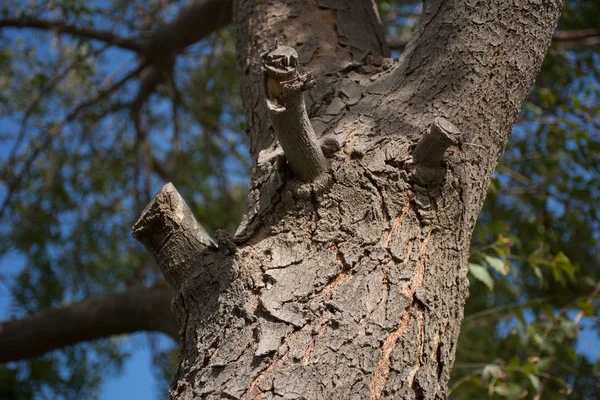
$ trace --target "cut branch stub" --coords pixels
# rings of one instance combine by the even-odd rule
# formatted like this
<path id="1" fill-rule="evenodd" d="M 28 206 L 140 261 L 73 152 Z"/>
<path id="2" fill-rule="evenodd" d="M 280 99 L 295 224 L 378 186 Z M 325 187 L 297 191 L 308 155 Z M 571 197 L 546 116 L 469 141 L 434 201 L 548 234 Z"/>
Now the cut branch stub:
<path id="1" fill-rule="evenodd" d="M 161 189 L 143 211 L 138 220 L 134 225 L 132 231 L 133 237 L 142 243 L 151 252 L 169 284 L 175 288 L 179 288 L 190 275 L 194 266 L 198 265 L 199 257 L 207 247 L 216 246 L 203 226 L 196 220 L 188 206 L 172 184 L 168 183 Z"/>
<path id="2" fill-rule="evenodd" d="M 267 105 L 270 113 L 275 134 L 283 150 L 292 171 L 304 182 L 312 182 L 327 170 L 327 161 L 321 149 L 307 114 L 302 92 L 314 86 L 314 81 L 309 74 L 300 75 L 297 70 L 298 56 L 293 48 L 286 46 L 279 46 L 274 50 L 262 55 L 263 70 Z"/>
<path id="3" fill-rule="evenodd" d="M 422 185 L 429 186 L 440 182 L 443 175 L 442 166 L 442 162 L 444 154 L 449 147 L 458 145 L 460 132 L 456 126 L 446 119 L 442 117 L 437 117 L 425 135 L 421 138 L 413 151 L 413 163 L 415 167 L 413 176 L 417 183 Z"/>

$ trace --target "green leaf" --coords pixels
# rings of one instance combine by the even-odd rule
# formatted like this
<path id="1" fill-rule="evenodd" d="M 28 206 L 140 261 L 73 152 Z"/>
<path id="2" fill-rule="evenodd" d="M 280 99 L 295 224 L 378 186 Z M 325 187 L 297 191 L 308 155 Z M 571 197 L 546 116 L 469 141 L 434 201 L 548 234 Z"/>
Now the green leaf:
<path id="1" fill-rule="evenodd" d="M 469 263 L 469 271 L 474 278 L 480 281 L 486 285 L 491 292 L 494 288 L 494 282 L 492 277 L 489 273 L 486 268 L 481 266 L 477 264 Z"/>
<path id="2" fill-rule="evenodd" d="M 540 283 L 540 286 L 543 285 L 544 281 L 544 279 L 542 271 L 537 265 L 532 265 L 531 267 L 535 275 L 538 279 Z"/>
<path id="3" fill-rule="evenodd" d="M 544 314 L 549 318 L 553 320 L 554 320 L 554 312 L 553 308 L 550 304 L 546 303 L 542 303 L 540 306 L 541 309 Z"/>
<path id="4" fill-rule="evenodd" d="M 522 394 L 522 389 L 519 385 L 512 383 L 508 383 L 506 384 L 500 384 L 494 388 L 494 392 L 503 397 L 510 399 L 520 399 Z"/>
<path id="5" fill-rule="evenodd" d="M 566 318 L 561 319 L 560 324 L 561 329 L 562 329 L 567 337 L 572 338 L 576 338 L 579 332 L 579 328 L 577 324 L 568 318 L 564 317 Z"/>
<path id="6" fill-rule="evenodd" d="M 508 275 L 509 269 L 508 265 L 504 262 L 504 261 L 499 258 L 493 257 L 486 255 L 483 256 L 486 262 L 495 270 L 504 276 Z"/>
<path id="7" fill-rule="evenodd" d="M 528 375 L 527 373 L 528 378 L 530 381 L 534 389 L 537 391 L 539 388 L 540 381 L 538 376 L 534 374 L 529 373 Z"/>
<path id="8" fill-rule="evenodd" d="M 487 382 L 488 381 L 502 377 L 504 375 L 503 371 L 499 365 L 495 364 L 488 364 L 486 365 L 485 365 L 482 371 L 482 379 Z"/>
<path id="9" fill-rule="evenodd" d="M 577 269 L 575 265 L 571 263 L 570 259 L 560 250 L 552 260 L 551 263 L 555 279 L 559 282 L 564 282 L 563 274 L 566 274 L 572 282 L 575 280 L 575 273 Z"/>
<path id="10" fill-rule="evenodd" d="M 595 308 L 593 304 L 589 298 L 581 297 L 576 300 L 577 307 L 579 307 L 582 312 L 587 316 L 593 316 L 595 312 Z"/>
<path id="11" fill-rule="evenodd" d="M 539 334 L 536 329 L 533 325 L 528 325 L 526 329 L 526 331 L 530 338 L 535 344 L 541 348 L 544 348 L 545 343 L 542 335 Z"/>

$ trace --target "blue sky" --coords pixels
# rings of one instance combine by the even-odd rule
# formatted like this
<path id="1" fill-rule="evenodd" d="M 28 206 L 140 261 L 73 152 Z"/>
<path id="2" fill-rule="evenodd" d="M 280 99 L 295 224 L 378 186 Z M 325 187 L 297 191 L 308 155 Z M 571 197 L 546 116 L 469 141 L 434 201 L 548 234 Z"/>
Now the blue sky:
<path id="1" fill-rule="evenodd" d="M 160 393 L 155 379 L 152 372 L 152 356 L 144 333 L 131 335 L 126 340 L 123 348 L 130 352 L 131 356 L 125 363 L 122 372 L 117 375 L 109 375 L 101 386 L 100 400 L 137 400 L 160 399 L 168 397 L 166 393 Z M 22 260 L 14 255 L 1 258 L 0 270 L 4 276 L 10 277 L 16 275 L 22 267 Z M 1 285 L 0 290 L 0 320 L 4 320 L 10 317 L 11 296 L 6 285 Z M 160 343 L 161 347 L 166 347 L 172 345 L 172 340 L 165 338 L 161 338 Z M 2 147 L 1 152 L 5 151 Z"/>
<path id="2" fill-rule="evenodd" d="M 139 350 L 126 362 L 123 374 L 119 376 L 108 379 L 102 386 L 102 390 L 101 399 L 146 399 L 159 398 L 150 367 L 151 359 L 150 351 L 145 350 Z"/>
<path id="3" fill-rule="evenodd" d="M 152 357 L 148 347 L 141 343 L 139 344 L 143 347 L 136 349 L 124 365 L 123 373 L 117 376 L 113 376 L 106 380 L 101 389 L 101 399 L 111 400 L 114 399 L 156 399 L 167 398 L 167 393 L 159 393 L 159 389 L 152 373 L 151 365 L 152 363 Z M 144 338 L 140 335 L 132 335 L 132 341 L 145 342 Z"/>
<path id="4" fill-rule="evenodd" d="M 104 400 L 137 399 L 159 399 L 168 397 L 166 393 L 160 395 L 155 378 L 152 373 L 152 356 L 148 346 L 148 342 L 143 335 L 132 335 L 124 346 L 131 352 L 132 356 L 126 360 L 122 374 L 109 376 L 102 385 L 100 398 Z M 13 277 L 17 275 L 23 267 L 24 259 L 15 253 L 10 253 L 0 258 L 0 282 L 0 321 L 12 317 L 11 301 L 12 297 L 9 291 L 9 286 Z M 18 131 L 19 127 L 15 121 L 4 118 L 0 114 L 0 124 L 4 133 L 11 131 Z M 0 163 L 4 164 L 12 147 L 12 142 L 3 142 L 0 146 Z M 6 188 L 0 184 L 0 202 L 5 198 Z M 124 59 L 118 55 L 113 55 L 114 63 L 122 63 Z M 165 343 L 172 343 L 170 339 L 165 339 Z M 126 240 L 133 240 L 131 237 Z"/>

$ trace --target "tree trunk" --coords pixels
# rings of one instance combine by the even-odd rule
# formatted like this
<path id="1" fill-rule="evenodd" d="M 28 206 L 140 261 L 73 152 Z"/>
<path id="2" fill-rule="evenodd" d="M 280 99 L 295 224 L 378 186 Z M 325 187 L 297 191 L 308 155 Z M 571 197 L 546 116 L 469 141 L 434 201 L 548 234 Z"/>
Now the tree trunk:
<path id="1" fill-rule="evenodd" d="M 170 389 L 172 399 L 213 398 L 258 399 L 444 399 L 468 291 L 467 264 L 471 234 L 495 166 L 548 48 L 563 3 L 549 0 L 425 1 L 421 22 L 398 63 L 387 58 L 380 22 L 371 0 L 284 2 L 259 0 L 234 3 L 239 69 L 254 166 L 244 218 L 234 238 L 218 231 L 214 246 L 171 184 L 166 186 L 144 211 L 133 233 L 152 251 L 175 290 L 173 308 L 180 324 L 181 364 Z M 286 145 L 297 136 L 326 155 L 326 172 L 303 175 L 296 154 L 302 146 Z M 280 45 L 296 47 L 301 71 L 297 71 L 290 50 L 274 46 L 276 37 Z M 320 154 L 304 162 L 321 163 Z M 306 109 L 315 133 L 306 125 Z M 310 75 L 317 81 L 310 90 Z"/>

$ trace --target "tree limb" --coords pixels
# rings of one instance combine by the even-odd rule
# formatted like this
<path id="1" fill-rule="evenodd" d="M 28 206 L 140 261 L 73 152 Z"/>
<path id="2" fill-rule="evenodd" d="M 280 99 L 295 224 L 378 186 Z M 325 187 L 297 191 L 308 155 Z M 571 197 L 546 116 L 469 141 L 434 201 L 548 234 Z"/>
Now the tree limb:
<path id="1" fill-rule="evenodd" d="M 392 82 L 382 80 L 382 87 L 393 87 L 396 112 L 410 116 L 402 118 L 401 122 L 407 124 L 406 133 L 414 129 L 415 142 L 425 132 L 424 121 L 443 116 L 453 121 L 463 133 L 461 142 L 479 145 L 470 147 L 460 156 L 478 159 L 477 163 L 459 163 L 468 170 L 459 173 L 465 176 L 485 176 L 487 180 L 480 184 L 486 186 L 523 103 L 529 93 L 555 29 L 562 6 L 562 1 L 546 1 L 543 7 L 533 1 L 525 2 L 519 11 L 535 14 L 540 17 L 524 20 L 515 19 L 515 10 L 501 0 L 490 1 L 471 7 L 459 1 L 431 1 L 425 4 L 423 15 L 393 75 Z M 482 191 L 473 190 L 473 207 L 469 218 L 474 222 L 484 196 Z M 510 26 L 512 31 L 505 30 L 505 26 Z"/>
<path id="2" fill-rule="evenodd" d="M 553 36 L 553 47 L 560 49 L 571 49 L 596 45 L 600 43 L 600 29 L 582 29 L 580 30 L 556 31 Z"/>
<path id="3" fill-rule="evenodd" d="M 147 99 L 154 91 L 157 85 L 166 80 L 171 76 L 176 54 L 193 44 L 203 39 L 215 31 L 225 26 L 231 22 L 232 14 L 232 0 L 205 0 L 195 2 L 184 8 L 174 21 L 157 29 L 146 42 L 144 53 L 144 59 L 150 66 L 144 70 L 141 76 L 140 88 L 133 105 L 134 114 L 138 113 L 140 109 Z"/>
<path id="4" fill-rule="evenodd" d="M 315 84 L 314 80 L 308 75 L 300 75 L 297 70 L 298 62 L 298 55 L 294 48 L 286 46 L 280 46 L 263 56 L 263 70 L 265 78 L 265 92 L 267 96 L 266 100 L 275 133 L 292 170 L 304 183 L 313 181 L 327 170 L 327 163 L 324 155 L 319 145 L 306 111 L 303 92 Z"/>
<path id="5" fill-rule="evenodd" d="M 195 218 L 188 206 L 172 184 L 168 183 L 160 190 L 144 210 L 132 229 L 133 237 L 140 242 L 151 252 L 169 284 L 174 288 L 178 288 L 191 275 L 193 270 L 197 265 L 194 261 L 202 257 L 202 253 L 206 247 L 215 247 L 214 243 L 205 229 Z"/>
<path id="6" fill-rule="evenodd" d="M 140 53 L 144 50 L 143 46 L 138 40 L 131 38 L 123 38 L 111 32 L 89 28 L 81 27 L 64 23 L 60 21 L 40 19 L 32 16 L 26 16 L 17 18 L 6 18 L 0 19 L 0 28 L 10 27 L 17 28 L 31 28 L 52 31 L 59 33 L 67 33 L 72 35 L 100 41 L 129 50 Z"/>
<path id="7" fill-rule="evenodd" d="M 387 43 L 390 50 L 404 51 L 408 43 L 408 39 L 396 38 L 386 38 Z"/>
<path id="8" fill-rule="evenodd" d="M 99 30 L 71 25 L 58 21 L 45 20 L 30 16 L 0 19 L 0 27 L 31 28 L 65 33 L 105 42 L 125 49 L 134 51 L 143 56 L 143 65 L 153 64 L 151 72 L 143 77 L 140 91 L 134 103 L 138 105 L 142 105 L 158 84 L 163 81 L 161 70 L 169 70 L 174 62 L 174 55 L 189 46 L 203 39 L 213 32 L 229 24 L 232 18 L 232 0 L 204 0 L 194 2 L 182 10 L 175 20 L 158 28 L 145 39 L 129 38 L 124 38 L 108 31 Z"/>
<path id="9" fill-rule="evenodd" d="M 111 294 L 104 297 L 90 299 L 77 303 L 67 304 L 55 309 L 45 311 L 17 320 L 7 321 L 0 323 L 0 363 L 30 358 L 43 355 L 47 352 L 70 345 L 115 335 L 144 331 L 158 331 L 166 334 L 178 342 L 178 330 L 175 318 L 170 309 L 171 290 L 165 284 L 159 284 L 152 287 L 132 289 L 126 292 Z"/>
<path id="10" fill-rule="evenodd" d="M 196 1 L 183 8 L 175 20 L 168 24 L 161 26 L 152 35 L 149 48 L 151 57 L 161 57 L 165 54 L 174 54 L 199 41 L 206 37 L 210 34 L 224 27 L 230 23 L 232 18 L 232 0 L 204 0 L 202 1 Z"/>

